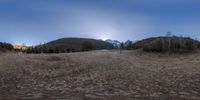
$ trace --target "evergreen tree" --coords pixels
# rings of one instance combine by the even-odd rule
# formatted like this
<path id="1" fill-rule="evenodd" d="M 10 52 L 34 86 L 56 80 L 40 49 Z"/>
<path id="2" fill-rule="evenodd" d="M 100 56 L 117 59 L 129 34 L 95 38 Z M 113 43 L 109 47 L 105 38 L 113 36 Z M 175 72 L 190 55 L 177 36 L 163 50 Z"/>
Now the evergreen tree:
<path id="1" fill-rule="evenodd" d="M 92 43 L 88 41 L 84 41 L 82 44 L 82 49 L 85 50 L 92 50 L 93 48 L 93 44 Z"/>

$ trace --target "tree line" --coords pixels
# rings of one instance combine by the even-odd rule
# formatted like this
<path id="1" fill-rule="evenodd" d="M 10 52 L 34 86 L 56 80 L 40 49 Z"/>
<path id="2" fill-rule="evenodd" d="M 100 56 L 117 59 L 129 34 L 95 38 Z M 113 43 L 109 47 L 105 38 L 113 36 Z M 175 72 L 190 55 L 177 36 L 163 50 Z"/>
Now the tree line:
<path id="1" fill-rule="evenodd" d="M 4 42 L 0 42 L 0 51 L 4 52 L 9 51 L 10 51 L 14 50 L 14 48 L 12 44 Z"/>
<path id="2" fill-rule="evenodd" d="M 22 50 L 22 52 L 27 53 L 66 53 L 75 52 L 88 51 L 93 50 L 93 45 L 92 43 L 88 41 L 84 41 L 83 43 L 82 41 L 82 45 L 81 49 L 75 48 L 71 48 L 60 45 L 53 46 L 49 46 L 44 44 L 42 44 L 35 46 L 30 47 L 27 49 L 26 50 Z"/>
<path id="3" fill-rule="evenodd" d="M 197 49 L 198 48 L 200 48 L 200 44 L 198 40 L 193 39 L 189 37 L 175 36 L 167 36 L 163 37 L 160 37 L 150 38 L 135 42 L 136 43 L 132 43 L 132 42 L 122 48 L 127 49 L 142 49 L 143 51 L 150 52 L 184 52 L 193 51 Z"/>
<path id="4" fill-rule="evenodd" d="M 172 36 L 168 35 L 168 36 L 159 37 L 155 37 L 144 39 L 140 41 L 134 42 L 129 42 L 128 44 L 122 43 L 121 42 L 120 48 L 120 52 L 124 49 L 131 50 L 138 49 L 142 49 L 143 51 L 150 52 L 184 52 L 193 51 L 199 48 L 200 48 L 200 43 L 198 40 L 190 38 L 191 37 L 176 36 Z M 0 42 L 0 50 L 1 52 L 12 51 L 27 53 L 64 53 L 77 52 L 94 50 L 94 48 L 93 43 L 92 43 L 88 41 L 83 41 L 81 47 L 82 48 L 72 48 L 60 45 L 50 46 L 45 44 L 41 44 L 36 46 L 29 47 L 26 49 L 14 49 L 14 47 L 12 44 L 3 42 Z"/>

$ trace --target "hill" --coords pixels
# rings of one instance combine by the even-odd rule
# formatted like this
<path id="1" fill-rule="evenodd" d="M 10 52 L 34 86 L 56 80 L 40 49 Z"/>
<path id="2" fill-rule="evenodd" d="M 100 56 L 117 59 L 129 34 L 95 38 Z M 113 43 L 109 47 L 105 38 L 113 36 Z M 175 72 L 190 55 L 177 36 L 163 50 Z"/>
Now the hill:
<path id="1" fill-rule="evenodd" d="M 169 51 L 176 52 L 182 52 L 191 51 L 195 50 L 200 47 L 199 45 L 200 43 L 198 40 L 195 40 L 189 37 L 183 37 L 173 36 L 169 37 L 165 36 L 167 37 L 153 37 L 141 40 L 136 42 L 132 44 L 132 48 L 134 49 L 138 49 L 142 48 L 144 51 L 148 51 L 163 52 Z"/>
<path id="2" fill-rule="evenodd" d="M 112 44 L 106 42 L 101 40 L 92 39 L 84 38 L 60 38 L 62 39 L 55 40 L 50 42 L 46 44 L 44 44 L 45 46 L 52 47 L 60 47 L 64 48 L 63 47 L 67 49 L 69 48 L 78 49 L 82 49 L 82 45 L 84 41 L 87 41 L 92 43 L 93 47 L 93 49 L 97 50 L 104 49 L 110 49 L 114 48 L 112 45 Z"/>
<path id="3" fill-rule="evenodd" d="M 4 52 L 13 50 L 14 49 L 12 44 L 3 42 L 0 42 L 0 52 Z"/>
<path id="4" fill-rule="evenodd" d="M 49 42 L 45 44 L 34 46 L 36 47 L 31 47 L 26 50 L 27 53 L 56 53 L 73 52 L 86 51 L 90 50 L 94 50 L 109 49 L 113 49 L 114 47 L 113 45 L 107 42 L 100 40 L 85 38 L 63 38 Z"/>
<path id="5" fill-rule="evenodd" d="M 14 47 L 13 45 L 14 49 L 20 49 L 25 50 L 29 47 L 22 45 L 14 45 Z"/>

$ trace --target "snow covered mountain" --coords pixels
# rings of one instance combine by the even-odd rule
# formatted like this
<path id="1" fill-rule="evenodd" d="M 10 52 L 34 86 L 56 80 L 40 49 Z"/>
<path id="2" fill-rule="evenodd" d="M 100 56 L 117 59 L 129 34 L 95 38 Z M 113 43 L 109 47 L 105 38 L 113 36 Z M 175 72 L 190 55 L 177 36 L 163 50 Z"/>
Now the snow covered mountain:
<path id="1" fill-rule="evenodd" d="M 119 48 L 121 43 L 120 41 L 116 40 L 106 39 L 108 40 L 104 40 L 107 42 L 111 44 L 116 48 Z"/>
<path id="2" fill-rule="evenodd" d="M 133 42 L 129 40 L 128 40 L 123 44 L 126 46 L 127 46 L 131 43 Z"/>

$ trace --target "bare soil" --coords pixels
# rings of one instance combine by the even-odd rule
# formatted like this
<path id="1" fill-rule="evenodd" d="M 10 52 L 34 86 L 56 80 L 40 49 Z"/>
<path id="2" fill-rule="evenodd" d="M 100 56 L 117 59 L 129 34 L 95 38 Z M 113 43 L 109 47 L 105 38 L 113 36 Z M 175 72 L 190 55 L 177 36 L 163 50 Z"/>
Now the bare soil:
<path id="1" fill-rule="evenodd" d="M 125 51 L 121 54 L 116 50 L 100 50 L 102 51 L 97 51 L 77 53 L 55 54 L 16 54 L 8 53 L 0 55 L 0 99 L 16 99 L 47 100 L 51 99 L 54 100 L 121 100 L 200 100 L 200 52 L 187 54 L 176 54 L 146 53 L 139 51 Z"/>

